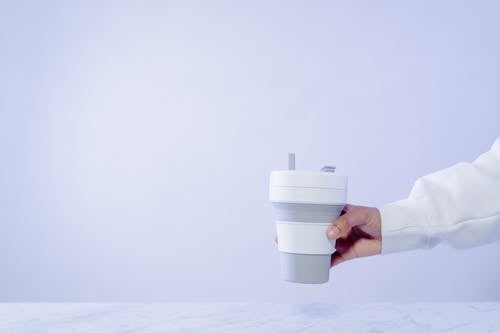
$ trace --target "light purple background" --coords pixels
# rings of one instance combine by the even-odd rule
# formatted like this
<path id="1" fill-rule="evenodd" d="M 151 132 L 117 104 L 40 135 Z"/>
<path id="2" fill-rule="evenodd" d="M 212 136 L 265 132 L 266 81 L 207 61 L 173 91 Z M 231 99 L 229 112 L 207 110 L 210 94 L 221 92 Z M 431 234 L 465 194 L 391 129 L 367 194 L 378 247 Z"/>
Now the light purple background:
<path id="1" fill-rule="evenodd" d="M 349 200 L 356 204 L 379 205 L 405 197 L 417 177 L 462 161 L 469 161 L 488 149 L 500 132 L 500 45 L 500 7 L 495 1 L 198 1 L 71 1 L 0 1 L 0 301 L 46 300 L 107 301 L 133 300 L 200 301 L 237 300 L 364 301 L 393 300 L 500 300 L 499 243 L 460 252 L 440 245 L 437 249 L 368 258 L 341 265 L 332 270 L 330 284 L 309 286 L 279 281 L 278 253 L 274 243 L 273 213 L 267 197 L 269 171 L 286 167 L 286 153 L 296 151 L 298 168 L 317 169 L 326 164 L 337 165 L 339 173 L 349 175 Z"/>

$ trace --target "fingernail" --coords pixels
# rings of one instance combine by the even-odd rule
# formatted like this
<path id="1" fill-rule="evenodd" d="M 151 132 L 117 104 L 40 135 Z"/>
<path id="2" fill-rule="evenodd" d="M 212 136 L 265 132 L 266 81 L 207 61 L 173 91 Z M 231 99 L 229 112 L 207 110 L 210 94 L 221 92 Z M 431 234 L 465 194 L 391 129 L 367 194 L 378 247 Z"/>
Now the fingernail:
<path id="1" fill-rule="evenodd" d="M 330 228 L 327 233 L 328 238 L 332 239 L 336 239 L 339 233 L 339 229 L 335 227 L 330 227 Z"/>

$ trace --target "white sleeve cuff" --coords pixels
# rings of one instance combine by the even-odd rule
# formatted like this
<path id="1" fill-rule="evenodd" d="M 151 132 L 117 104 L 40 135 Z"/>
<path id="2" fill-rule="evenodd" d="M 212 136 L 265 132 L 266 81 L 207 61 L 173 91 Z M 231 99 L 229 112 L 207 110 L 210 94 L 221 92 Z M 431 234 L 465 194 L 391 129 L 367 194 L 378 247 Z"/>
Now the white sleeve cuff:
<path id="1" fill-rule="evenodd" d="M 382 239 L 382 254 L 434 247 L 439 240 L 429 237 L 428 227 L 429 221 L 426 211 L 428 210 L 428 202 L 424 199 L 417 200 L 412 198 L 409 198 L 378 207 L 381 217 Z"/>

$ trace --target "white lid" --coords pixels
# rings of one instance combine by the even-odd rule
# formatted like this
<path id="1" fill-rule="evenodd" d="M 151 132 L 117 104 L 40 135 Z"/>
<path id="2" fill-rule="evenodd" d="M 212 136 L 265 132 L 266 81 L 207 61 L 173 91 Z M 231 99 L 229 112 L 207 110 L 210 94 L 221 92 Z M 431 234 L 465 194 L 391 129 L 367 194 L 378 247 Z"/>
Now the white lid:
<path id="1" fill-rule="evenodd" d="M 297 203 L 316 204 L 341 205 L 345 204 L 347 197 L 347 177 L 335 174 L 335 167 L 331 166 L 325 166 L 319 171 L 300 171 L 295 170 L 295 154 L 291 153 L 288 156 L 288 162 L 289 170 L 272 171 L 270 177 L 269 198 L 271 202 L 280 202 Z"/>
<path id="2" fill-rule="evenodd" d="M 315 171 L 287 170 L 271 171 L 270 182 L 270 187 L 296 187 L 313 188 L 334 189 L 345 190 L 347 186 L 347 177 L 345 176 L 338 175 L 332 172 Z"/>

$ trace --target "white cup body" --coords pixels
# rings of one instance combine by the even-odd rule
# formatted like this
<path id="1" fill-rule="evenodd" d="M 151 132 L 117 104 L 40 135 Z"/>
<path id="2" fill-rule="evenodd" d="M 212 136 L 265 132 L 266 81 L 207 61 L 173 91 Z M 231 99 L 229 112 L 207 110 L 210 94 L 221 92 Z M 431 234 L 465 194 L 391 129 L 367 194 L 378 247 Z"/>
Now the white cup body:
<path id="1" fill-rule="evenodd" d="M 276 227 L 280 257 L 282 278 L 287 281 L 303 283 L 323 283 L 329 281 L 330 260 L 335 248 L 335 242 L 330 240 L 326 236 L 326 231 L 331 222 L 340 215 L 346 201 L 347 178 L 328 172 L 292 171 L 275 171 L 271 173 L 269 196 L 274 208 L 276 217 Z"/>

